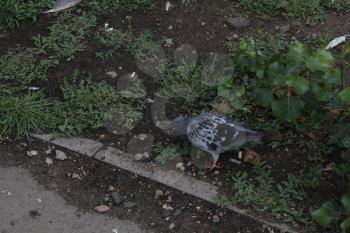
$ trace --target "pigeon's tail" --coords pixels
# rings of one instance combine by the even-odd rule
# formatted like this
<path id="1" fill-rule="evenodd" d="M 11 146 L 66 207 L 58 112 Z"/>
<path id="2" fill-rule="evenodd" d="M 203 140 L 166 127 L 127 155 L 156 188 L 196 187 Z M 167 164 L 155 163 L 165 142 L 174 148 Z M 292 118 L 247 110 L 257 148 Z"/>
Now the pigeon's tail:
<path id="1" fill-rule="evenodd" d="M 262 139 L 265 135 L 265 133 L 260 131 L 253 131 L 249 130 L 246 134 L 246 141 L 249 142 L 254 142 L 259 143 L 263 140 Z"/>

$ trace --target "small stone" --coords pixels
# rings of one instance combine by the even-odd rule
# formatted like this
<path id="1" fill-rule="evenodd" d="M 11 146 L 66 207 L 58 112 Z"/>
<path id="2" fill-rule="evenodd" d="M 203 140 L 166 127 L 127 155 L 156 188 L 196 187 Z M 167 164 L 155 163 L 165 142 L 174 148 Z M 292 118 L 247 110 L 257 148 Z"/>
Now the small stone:
<path id="1" fill-rule="evenodd" d="M 171 30 L 173 29 L 173 26 L 171 25 L 169 25 L 168 29 Z"/>
<path id="2" fill-rule="evenodd" d="M 207 24 L 204 22 L 201 23 L 202 27 L 203 26 Z"/>
<path id="3" fill-rule="evenodd" d="M 184 163 L 180 162 L 179 162 L 177 163 L 176 164 L 176 168 L 181 170 L 182 171 L 186 170 L 185 169 Z"/>
<path id="4" fill-rule="evenodd" d="M 243 161 L 246 162 L 254 164 L 259 164 L 261 161 L 262 160 L 261 155 L 260 155 L 256 152 L 252 150 L 248 149 L 244 152 Z"/>
<path id="5" fill-rule="evenodd" d="M 150 225 L 148 226 L 155 227 L 156 227 L 156 223 L 152 222 L 148 224 Z"/>
<path id="6" fill-rule="evenodd" d="M 145 134 L 141 134 L 137 137 L 142 141 L 144 141 L 148 136 Z"/>
<path id="7" fill-rule="evenodd" d="M 171 230 L 175 228 L 175 224 L 173 223 L 172 222 L 169 226 L 169 230 Z"/>
<path id="8" fill-rule="evenodd" d="M 131 208 L 135 206 L 136 204 L 136 203 L 131 201 L 127 201 L 123 203 L 124 207 L 129 208 Z"/>
<path id="9" fill-rule="evenodd" d="M 239 17 L 231 17 L 227 18 L 227 23 L 233 27 L 237 29 L 242 29 L 248 27 L 250 24 L 250 20 L 248 18 L 241 16 L 237 16 Z"/>
<path id="10" fill-rule="evenodd" d="M 145 153 L 139 153 L 135 154 L 134 159 L 137 161 L 141 161 L 146 159 L 149 158 L 149 153 L 147 152 L 143 152 Z"/>
<path id="11" fill-rule="evenodd" d="M 52 149 L 50 148 L 44 152 L 46 153 L 44 154 L 48 155 L 52 153 Z"/>
<path id="12" fill-rule="evenodd" d="M 219 223 L 221 220 L 219 216 L 217 215 L 213 215 L 212 218 L 212 222 L 215 223 Z"/>
<path id="13" fill-rule="evenodd" d="M 63 160 L 62 161 L 66 159 L 67 157 L 65 152 L 58 150 L 55 151 L 56 154 L 55 159 L 59 160 Z"/>
<path id="14" fill-rule="evenodd" d="M 73 173 L 72 176 L 73 179 L 77 179 L 81 180 L 81 176 L 80 178 L 79 174 L 75 173 Z"/>
<path id="15" fill-rule="evenodd" d="M 172 215 L 172 211 L 167 209 L 162 210 L 162 213 L 161 214 L 163 218 L 166 218 Z"/>
<path id="16" fill-rule="evenodd" d="M 156 190 L 155 197 L 155 199 L 160 199 L 158 198 L 164 195 L 164 192 L 161 190 Z"/>
<path id="17" fill-rule="evenodd" d="M 45 161 L 48 165 L 52 165 L 53 164 L 53 160 L 49 157 L 48 156 L 45 160 Z"/>
<path id="18" fill-rule="evenodd" d="M 177 209 L 175 210 L 173 215 L 176 216 L 180 215 L 182 212 L 182 210 L 181 209 Z"/>
<path id="19" fill-rule="evenodd" d="M 111 198 L 113 202 L 115 205 L 119 205 L 122 201 L 122 199 L 119 193 L 117 192 L 113 192 L 109 195 L 111 195 Z"/>
<path id="20" fill-rule="evenodd" d="M 106 212 L 110 210 L 110 207 L 109 207 L 105 205 L 102 205 L 98 206 L 94 208 L 96 212 L 97 211 L 99 213 L 101 213 Z"/>
<path id="21" fill-rule="evenodd" d="M 102 134 L 98 137 L 101 139 L 103 139 L 107 136 L 103 134 Z"/>
<path id="22" fill-rule="evenodd" d="M 106 76 L 110 78 L 114 78 L 113 79 L 118 77 L 118 75 L 116 71 L 110 71 L 106 73 Z"/>
<path id="23" fill-rule="evenodd" d="M 173 46 L 174 44 L 173 39 L 169 38 L 165 38 L 167 39 L 164 39 L 164 44 L 165 42 L 164 46 L 169 47 Z"/>
<path id="24" fill-rule="evenodd" d="M 220 173 L 219 170 L 217 170 L 213 172 L 215 173 L 213 174 L 218 175 Z"/>
<path id="25" fill-rule="evenodd" d="M 290 25 L 289 24 L 285 24 L 279 27 L 279 28 L 282 32 L 287 33 L 289 30 L 290 32 Z"/>
<path id="26" fill-rule="evenodd" d="M 27 155 L 29 156 L 33 156 L 38 155 L 38 151 L 34 150 L 30 150 L 32 151 L 27 151 Z"/>

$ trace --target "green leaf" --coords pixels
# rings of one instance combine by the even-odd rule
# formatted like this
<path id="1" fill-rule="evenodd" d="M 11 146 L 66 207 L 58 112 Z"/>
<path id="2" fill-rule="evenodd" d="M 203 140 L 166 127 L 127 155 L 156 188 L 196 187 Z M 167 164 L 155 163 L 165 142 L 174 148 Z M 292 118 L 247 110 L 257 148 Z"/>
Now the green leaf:
<path id="1" fill-rule="evenodd" d="M 350 162 L 350 149 L 347 150 L 342 152 L 341 154 L 341 158 L 347 161 L 348 162 Z"/>
<path id="2" fill-rule="evenodd" d="M 269 65 L 267 72 L 268 77 L 272 80 L 273 84 L 273 85 L 277 85 L 280 86 L 285 84 L 286 78 L 286 74 L 285 70 L 283 66 L 280 62 L 276 61 Z"/>
<path id="3" fill-rule="evenodd" d="M 340 99 L 344 102 L 346 102 L 350 103 L 350 87 L 348 87 L 344 89 L 338 94 Z"/>
<path id="4" fill-rule="evenodd" d="M 347 137 L 342 138 L 341 142 L 342 142 L 343 147 L 348 148 L 350 148 L 350 136 L 345 136 Z"/>
<path id="5" fill-rule="evenodd" d="M 297 41 L 290 46 L 290 47 L 288 51 L 288 56 L 298 61 L 303 61 L 305 58 L 306 57 L 310 55 L 310 51 L 301 43 Z"/>
<path id="6" fill-rule="evenodd" d="M 265 88 L 255 88 L 253 92 L 253 97 L 255 101 L 258 105 L 260 105 L 264 107 L 270 106 L 273 95 L 271 89 Z"/>
<path id="7" fill-rule="evenodd" d="M 344 219 L 340 225 L 340 227 L 344 232 L 349 229 L 350 225 L 350 217 L 346 217 L 348 218 Z"/>
<path id="8" fill-rule="evenodd" d="M 294 88 L 296 93 L 300 95 L 301 95 L 308 91 L 309 90 L 310 82 L 310 81 L 302 77 L 298 76 L 291 75 L 293 76 L 289 76 L 287 81 L 286 82 L 287 85 L 292 87 Z"/>
<path id="9" fill-rule="evenodd" d="M 300 99 L 298 97 L 292 96 L 286 96 L 279 99 L 273 99 L 271 102 L 271 106 L 273 114 L 282 119 L 283 119 L 288 122 L 293 122 L 297 120 L 301 115 L 304 108 L 305 103 Z"/>
<path id="10" fill-rule="evenodd" d="M 350 173 L 350 165 L 349 163 L 345 163 L 343 164 L 342 164 L 334 168 L 333 169 L 334 172 L 339 176 L 344 176 L 349 173 Z"/>
<path id="11" fill-rule="evenodd" d="M 339 218 L 340 212 L 338 207 L 334 201 L 329 201 L 327 202 L 326 202 L 317 210 L 311 213 L 312 218 L 320 225 L 323 227 L 327 227 L 328 226 Z"/>
<path id="12" fill-rule="evenodd" d="M 311 88 L 314 94 L 318 101 L 327 101 L 331 98 L 333 94 L 332 90 L 332 86 L 330 85 L 320 85 L 320 83 L 316 82 L 312 82 L 311 84 Z"/>
<path id="13" fill-rule="evenodd" d="M 318 49 L 316 53 L 311 56 L 308 57 L 306 61 L 306 65 L 310 70 L 314 72 L 317 71 L 321 71 L 329 69 L 333 64 L 335 59 L 329 51 L 324 49 Z"/>
<path id="14" fill-rule="evenodd" d="M 350 209 L 350 193 L 344 193 L 341 198 L 341 202 L 345 208 L 349 213 Z"/>
<path id="15" fill-rule="evenodd" d="M 331 69 L 330 69 L 323 73 L 322 78 L 326 83 L 340 85 L 341 83 L 341 77 L 342 75 L 340 70 L 335 68 Z"/>

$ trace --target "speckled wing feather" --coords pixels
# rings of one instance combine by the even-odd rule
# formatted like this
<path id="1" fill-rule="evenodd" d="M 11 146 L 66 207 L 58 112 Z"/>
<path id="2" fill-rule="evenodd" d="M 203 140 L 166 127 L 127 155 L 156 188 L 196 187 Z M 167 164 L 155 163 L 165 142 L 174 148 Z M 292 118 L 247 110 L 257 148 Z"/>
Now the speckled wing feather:
<path id="1" fill-rule="evenodd" d="M 191 119 L 187 131 L 187 135 L 192 144 L 204 150 L 209 152 L 216 151 L 220 153 L 238 147 L 247 142 L 253 140 L 257 138 L 257 132 L 247 129 L 243 127 L 238 123 L 229 118 L 211 113 L 204 112 L 198 116 Z"/>

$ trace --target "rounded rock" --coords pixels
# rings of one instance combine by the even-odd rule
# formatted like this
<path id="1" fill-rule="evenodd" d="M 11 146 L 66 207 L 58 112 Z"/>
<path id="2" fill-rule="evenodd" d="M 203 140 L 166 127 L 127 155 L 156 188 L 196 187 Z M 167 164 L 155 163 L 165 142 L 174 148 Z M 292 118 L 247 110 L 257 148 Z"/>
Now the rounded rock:
<path id="1" fill-rule="evenodd" d="M 233 27 L 237 29 L 242 29 L 248 27 L 250 24 L 250 20 L 248 18 L 241 16 L 237 16 L 239 17 L 231 17 L 227 18 L 227 23 Z"/>

